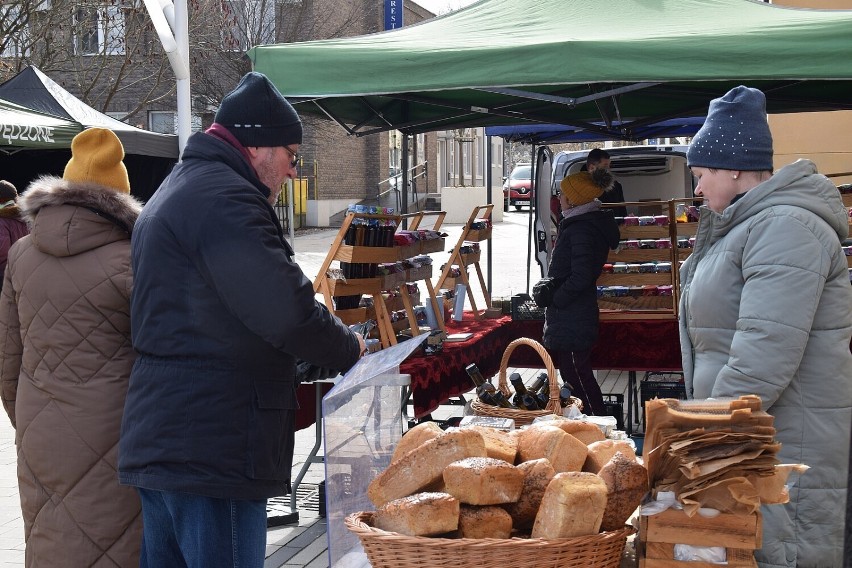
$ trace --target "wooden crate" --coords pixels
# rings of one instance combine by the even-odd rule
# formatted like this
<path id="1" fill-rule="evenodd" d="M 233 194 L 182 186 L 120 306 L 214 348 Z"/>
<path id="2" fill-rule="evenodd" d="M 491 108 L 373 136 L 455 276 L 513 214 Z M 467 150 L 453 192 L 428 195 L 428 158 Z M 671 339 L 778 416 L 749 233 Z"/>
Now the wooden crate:
<path id="1" fill-rule="evenodd" d="M 683 511 L 670 509 L 657 515 L 649 516 L 641 516 L 639 538 L 640 568 L 712 568 L 720 565 L 702 562 L 683 562 L 674 560 L 673 553 L 675 544 L 685 544 L 697 546 L 719 546 L 727 548 L 728 568 L 750 568 L 756 566 L 753 556 L 753 551 L 761 547 L 762 537 L 762 518 L 759 512 L 749 515 L 721 514 L 713 518 L 706 518 L 699 515 L 688 517 Z"/>

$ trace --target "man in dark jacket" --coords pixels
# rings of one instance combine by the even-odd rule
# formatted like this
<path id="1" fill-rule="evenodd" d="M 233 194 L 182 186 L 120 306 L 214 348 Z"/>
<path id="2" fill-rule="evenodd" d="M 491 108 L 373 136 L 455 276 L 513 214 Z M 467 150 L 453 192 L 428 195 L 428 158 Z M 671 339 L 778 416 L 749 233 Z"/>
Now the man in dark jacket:
<path id="1" fill-rule="evenodd" d="M 605 415 L 606 411 L 601 391 L 591 366 L 591 350 L 598 338 L 599 318 L 596 282 L 601 273 L 609 251 L 619 246 L 619 230 L 611 212 L 601 209 L 600 196 L 613 185 L 612 175 L 605 169 L 599 169 L 592 173 L 581 171 L 562 179 L 560 198 L 563 216 L 547 275 L 562 281 L 554 295 L 552 304 L 546 310 L 543 337 L 544 346 L 557 352 L 559 370 L 563 381 L 571 387 L 573 394 L 583 402 L 584 412 L 589 415 Z"/>
<path id="2" fill-rule="evenodd" d="M 190 138 L 181 161 L 143 209 L 132 238 L 133 292 L 131 306 L 132 339 L 139 356 L 133 368 L 126 403 L 119 452 L 119 481 L 137 488 L 143 504 L 143 566 L 263 566 L 266 537 L 266 498 L 288 493 L 294 443 L 295 363 L 299 358 L 319 367 L 343 372 L 352 366 L 364 350 L 363 338 L 352 332 L 315 299 L 313 288 L 297 264 L 272 207 L 285 180 L 294 176 L 303 129 L 297 113 L 263 74 L 249 72 L 223 100 L 211 128 Z"/>
<path id="3" fill-rule="evenodd" d="M 611 157 L 609 153 L 604 150 L 599 148 L 595 148 L 590 151 L 587 157 L 583 170 L 592 173 L 600 169 L 609 170 L 611 163 Z M 623 188 L 617 180 L 613 180 L 613 184 L 611 189 L 603 193 L 598 199 L 603 203 L 620 203 L 624 202 Z M 616 217 L 623 217 L 627 215 L 627 210 L 626 206 L 613 207 L 608 208 Z"/>

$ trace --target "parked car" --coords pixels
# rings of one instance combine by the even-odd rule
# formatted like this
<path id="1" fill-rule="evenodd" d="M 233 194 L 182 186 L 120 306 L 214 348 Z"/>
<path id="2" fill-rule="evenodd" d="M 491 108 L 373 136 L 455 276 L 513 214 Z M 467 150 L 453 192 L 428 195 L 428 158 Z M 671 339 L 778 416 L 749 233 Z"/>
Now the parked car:
<path id="1" fill-rule="evenodd" d="M 517 163 L 511 173 L 504 181 L 503 187 L 504 201 L 504 210 L 508 210 L 510 206 L 514 206 L 516 210 L 520 210 L 524 204 L 529 206 L 533 195 L 531 175 L 532 168 L 530 163 Z"/>

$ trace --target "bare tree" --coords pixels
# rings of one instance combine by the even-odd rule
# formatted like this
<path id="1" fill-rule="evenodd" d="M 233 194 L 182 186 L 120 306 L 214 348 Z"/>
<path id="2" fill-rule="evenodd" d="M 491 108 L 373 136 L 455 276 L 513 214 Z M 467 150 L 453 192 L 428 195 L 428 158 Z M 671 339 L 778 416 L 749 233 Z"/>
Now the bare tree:
<path id="1" fill-rule="evenodd" d="M 3 5 L 3 20 L 0 24 L 0 35 L 3 39 L 2 79 L 6 80 L 27 65 L 34 65 L 89 105 L 103 112 L 116 109 L 116 101 L 121 101 L 120 110 L 127 119 L 149 105 L 174 95 L 174 80 L 162 50 L 151 46 L 157 44 L 149 20 L 140 3 L 120 0 L 16 0 Z"/>
<path id="2" fill-rule="evenodd" d="M 190 0 L 190 59 L 195 111 L 214 111 L 223 96 L 235 86 L 241 76 L 252 68 L 245 55 L 246 50 L 258 45 L 332 38 L 353 34 L 352 29 L 363 34 L 364 5 L 359 1 L 343 0 Z"/>

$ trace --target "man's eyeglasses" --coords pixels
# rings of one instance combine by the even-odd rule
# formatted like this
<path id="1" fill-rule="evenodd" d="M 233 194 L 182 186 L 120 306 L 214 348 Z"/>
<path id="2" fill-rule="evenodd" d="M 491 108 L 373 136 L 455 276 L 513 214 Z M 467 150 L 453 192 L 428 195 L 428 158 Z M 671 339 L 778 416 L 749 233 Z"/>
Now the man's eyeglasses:
<path id="1" fill-rule="evenodd" d="M 300 155 L 292 150 L 287 146 L 283 148 L 293 157 L 290 163 L 290 167 L 295 168 L 299 164 L 301 157 Z"/>

